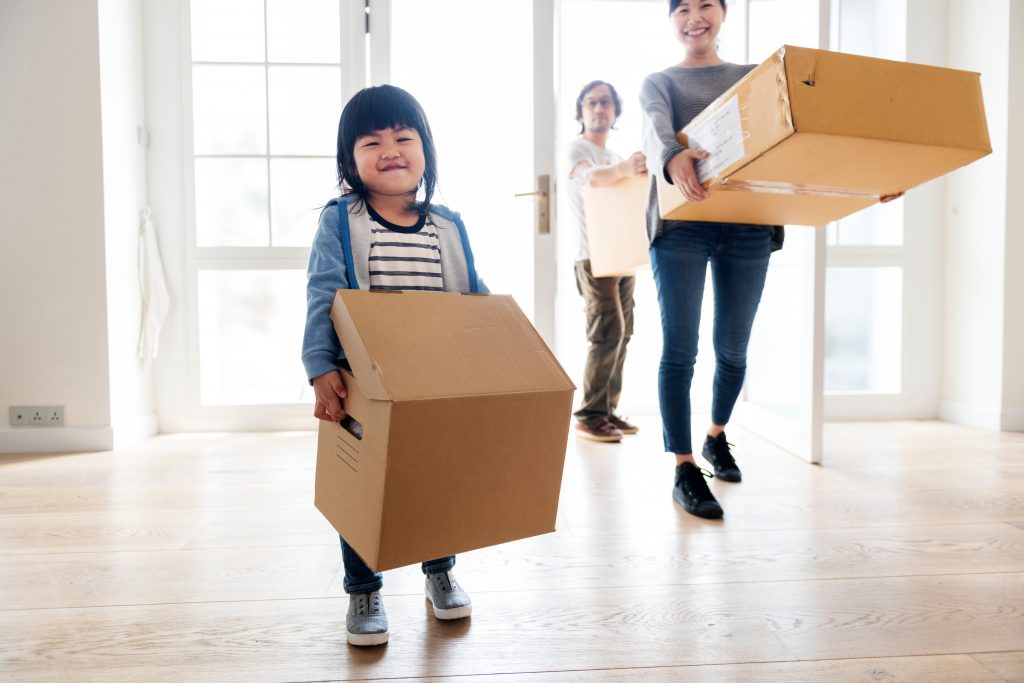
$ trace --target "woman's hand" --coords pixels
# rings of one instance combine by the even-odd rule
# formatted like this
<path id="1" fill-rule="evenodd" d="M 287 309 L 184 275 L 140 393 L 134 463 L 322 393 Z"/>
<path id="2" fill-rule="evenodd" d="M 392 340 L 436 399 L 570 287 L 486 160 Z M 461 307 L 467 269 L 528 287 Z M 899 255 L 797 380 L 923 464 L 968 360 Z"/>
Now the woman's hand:
<path id="1" fill-rule="evenodd" d="M 703 201 L 709 196 L 707 191 L 700 185 L 695 168 L 695 162 L 699 159 L 705 159 L 710 156 L 708 152 L 688 149 L 673 156 L 666 166 L 666 172 L 673 182 L 680 190 L 686 199 L 690 201 Z"/>
<path id="2" fill-rule="evenodd" d="M 337 422 L 341 420 L 345 415 L 342 405 L 342 399 L 347 398 L 347 391 L 339 371 L 334 370 L 317 377 L 312 380 L 315 396 L 314 417 L 323 420 Z"/>
<path id="3" fill-rule="evenodd" d="M 881 196 L 879 201 L 884 204 L 904 196 L 905 191 L 896 194 L 886 195 Z"/>

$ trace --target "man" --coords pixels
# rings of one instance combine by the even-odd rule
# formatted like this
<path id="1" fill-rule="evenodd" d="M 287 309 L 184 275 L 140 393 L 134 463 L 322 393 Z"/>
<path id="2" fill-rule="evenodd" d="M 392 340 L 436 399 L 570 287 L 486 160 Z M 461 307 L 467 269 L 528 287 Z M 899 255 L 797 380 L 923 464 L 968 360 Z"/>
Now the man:
<path id="1" fill-rule="evenodd" d="M 591 270 L 581 188 L 609 186 L 626 177 L 645 173 L 645 156 L 637 151 L 624 160 L 606 147 L 608 136 L 622 110 L 621 100 L 613 86 L 605 81 L 594 81 L 583 87 L 576 101 L 576 119 L 581 125 L 580 135 L 569 146 L 569 175 L 568 194 L 579 241 L 575 271 L 578 288 L 585 301 L 589 347 L 585 365 L 582 404 L 576 414 L 575 432 L 579 437 L 602 442 L 618 442 L 627 434 L 639 432 L 638 428 L 615 414 L 622 387 L 622 375 L 627 345 L 633 330 L 633 307 L 634 277 L 594 277 Z"/>

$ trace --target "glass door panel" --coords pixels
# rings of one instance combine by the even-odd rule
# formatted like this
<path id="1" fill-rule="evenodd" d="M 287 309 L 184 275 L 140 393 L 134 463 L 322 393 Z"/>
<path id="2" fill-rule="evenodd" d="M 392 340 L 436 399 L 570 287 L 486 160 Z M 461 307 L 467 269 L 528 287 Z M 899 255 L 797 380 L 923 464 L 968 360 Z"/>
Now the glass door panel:
<path id="1" fill-rule="evenodd" d="M 492 3 L 475 0 L 392 0 L 390 7 L 390 41 L 389 82 L 410 91 L 423 105 L 434 134 L 439 163 L 439 183 L 435 200 L 461 213 L 467 227 L 477 262 L 477 270 L 492 292 L 511 294 L 530 319 L 534 317 L 534 203 L 513 195 L 534 190 L 536 183 L 534 172 L 534 117 L 533 2 Z"/>

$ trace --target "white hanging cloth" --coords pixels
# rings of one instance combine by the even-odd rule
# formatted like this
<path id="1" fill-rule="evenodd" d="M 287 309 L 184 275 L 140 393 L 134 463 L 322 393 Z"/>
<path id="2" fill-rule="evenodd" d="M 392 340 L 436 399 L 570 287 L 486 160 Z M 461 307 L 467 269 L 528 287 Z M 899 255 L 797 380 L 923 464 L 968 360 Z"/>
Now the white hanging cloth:
<path id="1" fill-rule="evenodd" d="M 170 307 L 170 301 L 158 246 L 155 227 L 151 219 L 151 208 L 147 207 L 143 213 L 143 221 L 140 229 L 138 253 L 139 261 L 138 266 L 140 291 L 142 303 L 141 325 L 138 348 L 138 355 L 144 369 L 149 367 L 153 359 L 157 356 L 160 331 Z"/>

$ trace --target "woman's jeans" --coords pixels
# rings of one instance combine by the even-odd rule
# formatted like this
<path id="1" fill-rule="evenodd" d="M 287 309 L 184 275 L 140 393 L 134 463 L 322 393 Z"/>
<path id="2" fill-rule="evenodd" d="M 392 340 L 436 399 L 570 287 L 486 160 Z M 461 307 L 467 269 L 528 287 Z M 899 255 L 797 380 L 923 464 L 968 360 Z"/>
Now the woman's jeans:
<path id="1" fill-rule="evenodd" d="M 352 548 L 339 536 L 342 552 L 345 572 L 344 583 L 344 591 L 349 594 L 358 594 L 369 593 L 381 590 L 383 583 L 383 577 L 381 573 L 372 571 Z M 424 574 L 445 572 L 455 567 L 455 556 L 450 556 L 444 558 L 423 562 L 421 567 Z"/>
<path id="2" fill-rule="evenodd" d="M 713 388 L 712 419 L 714 424 L 725 425 L 729 420 L 744 381 L 747 350 L 753 322 L 761 297 L 772 247 L 772 230 L 731 224 L 686 222 L 657 237 L 649 251 L 660 304 L 663 335 L 663 349 L 659 372 L 659 393 L 665 450 L 677 454 L 692 454 L 690 389 L 698 348 L 698 336 L 707 265 L 711 264 L 715 308 L 714 313 L 713 342 L 716 360 Z"/>

